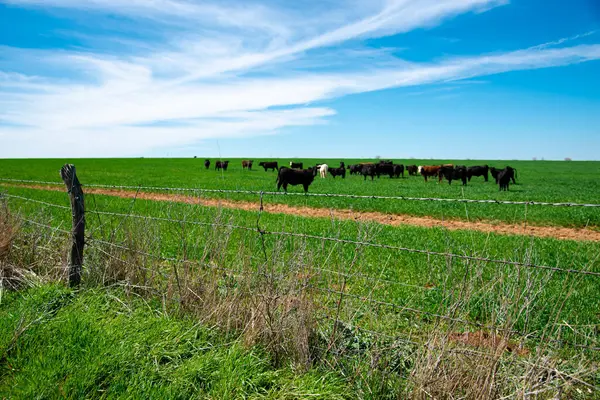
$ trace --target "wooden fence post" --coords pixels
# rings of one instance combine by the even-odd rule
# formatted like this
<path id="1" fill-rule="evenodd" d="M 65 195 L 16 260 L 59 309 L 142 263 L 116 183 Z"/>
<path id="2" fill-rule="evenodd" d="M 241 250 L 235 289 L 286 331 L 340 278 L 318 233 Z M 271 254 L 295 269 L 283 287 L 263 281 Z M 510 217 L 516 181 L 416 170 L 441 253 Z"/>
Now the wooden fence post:
<path id="1" fill-rule="evenodd" d="M 72 211 L 72 245 L 70 257 L 69 276 L 69 281 L 70 287 L 75 287 L 79 285 L 81 281 L 81 274 L 85 241 L 85 215 L 84 194 L 82 190 L 81 185 L 76 175 L 76 170 L 74 165 L 70 164 L 65 164 L 60 171 L 60 175 L 69 193 Z"/>

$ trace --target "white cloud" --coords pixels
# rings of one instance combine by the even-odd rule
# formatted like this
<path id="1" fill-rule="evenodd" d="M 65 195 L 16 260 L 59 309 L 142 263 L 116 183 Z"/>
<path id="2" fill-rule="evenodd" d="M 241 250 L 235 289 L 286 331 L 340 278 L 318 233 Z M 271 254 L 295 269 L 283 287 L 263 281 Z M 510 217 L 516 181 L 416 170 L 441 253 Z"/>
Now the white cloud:
<path id="1" fill-rule="evenodd" d="M 370 2 L 330 0 L 327 14 L 316 4 L 306 10 L 315 19 L 300 18 L 298 10 L 269 7 L 255 3 L 242 5 L 176 0 L 11 0 L 3 2 L 22 6 L 53 7 L 125 14 L 132 18 L 145 18 L 152 27 L 157 19 L 182 23 L 169 40 L 140 47 L 132 54 L 69 50 L 54 51 L 5 47 L 0 50 L 0 134 L 4 136 L 0 157 L 67 156 L 121 156 L 141 154 L 159 148 L 183 146 L 210 138 L 239 137 L 272 134 L 285 127 L 323 123 L 336 114 L 334 110 L 313 105 L 334 97 L 395 87 L 418 86 L 466 79 L 510 71 L 567 65 L 600 58 L 600 45 L 559 47 L 564 41 L 512 52 L 441 60 L 427 63 L 411 63 L 396 57 L 394 49 L 375 50 L 364 47 L 357 39 L 399 33 L 436 24 L 457 14 L 487 9 L 506 3 L 494 0 L 391 0 Z"/>

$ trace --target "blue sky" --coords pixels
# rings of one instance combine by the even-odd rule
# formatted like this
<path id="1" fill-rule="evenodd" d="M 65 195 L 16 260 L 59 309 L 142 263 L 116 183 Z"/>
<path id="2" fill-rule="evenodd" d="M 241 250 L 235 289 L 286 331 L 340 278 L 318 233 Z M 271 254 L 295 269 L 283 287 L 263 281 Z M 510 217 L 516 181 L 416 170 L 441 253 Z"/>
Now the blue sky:
<path id="1" fill-rule="evenodd" d="M 0 157 L 133 157 L 137 156 L 310 157 L 462 158 L 479 159 L 600 159 L 600 1 L 591 0 L 297 0 L 0 0 Z"/>

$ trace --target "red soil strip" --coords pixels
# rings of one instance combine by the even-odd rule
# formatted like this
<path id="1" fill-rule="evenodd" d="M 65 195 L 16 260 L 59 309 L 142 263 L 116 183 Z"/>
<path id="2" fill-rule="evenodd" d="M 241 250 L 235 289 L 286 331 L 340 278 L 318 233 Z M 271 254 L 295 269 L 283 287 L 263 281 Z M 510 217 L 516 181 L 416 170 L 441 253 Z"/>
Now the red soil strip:
<path id="1" fill-rule="evenodd" d="M 495 353 L 501 353 L 505 351 L 518 354 L 520 357 L 528 354 L 529 350 L 514 342 L 508 341 L 504 338 L 481 331 L 476 332 L 456 333 L 451 333 L 449 336 L 449 341 L 464 344 L 473 347 L 493 349 Z"/>
<path id="2" fill-rule="evenodd" d="M 448 220 L 442 220 L 430 217 L 422 217 L 399 214 L 386 214 L 378 212 L 361 212 L 345 209 L 335 209 L 313 208 L 302 206 L 293 206 L 285 204 L 264 204 L 264 212 L 284 214 L 307 217 L 332 218 L 368 222 L 376 222 L 382 224 L 394 226 L 407 225 L 425 227 L 441 227 L 450 230 L 469 230 L 506 235 L 519 235 L 581 241 L 600 241 L 600 231 L 584 228 L 577 228 L 542 226 L 534 226 L 523 224 L 494 223 L 477 221 L 477 222 L 452 219 Z M 85 188 L 86 193 L 156 201 L 175 202 L 250 211 L 258 211 L 259 203 L 254 202 L 204 198 L 178 194 L 139 192 L 128 190 L 97 188 Z M 64 191 L 64 188 L 57 186 L 1 184 L 7 186 L 23 187 L 33 189 L 55 191 Z"/>

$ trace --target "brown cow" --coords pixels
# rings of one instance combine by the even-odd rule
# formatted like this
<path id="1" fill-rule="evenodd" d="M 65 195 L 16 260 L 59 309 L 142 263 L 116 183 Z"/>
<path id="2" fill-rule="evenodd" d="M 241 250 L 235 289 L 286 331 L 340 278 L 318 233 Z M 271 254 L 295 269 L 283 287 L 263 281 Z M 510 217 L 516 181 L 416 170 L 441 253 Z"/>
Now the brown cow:
<path id="1" fill-rule="evenodd" d="M 430 177 L 438 176 L 441 168 L 441 166 L 419 166 L 419 170 L 420 174 L 424 177 L 425 181 L 426 182 L 427 182 L 427 178 Z M 441 180 L 443 178 L 440 178 L 440 182 Z"/>
<path id="2" fill-rule="evenodd" d="M 243 169 L 246 169 L 251 170 L 252 169 L 253 161 L 254 160 L 244 160 L 243 159 L 242 164 Z"/>

